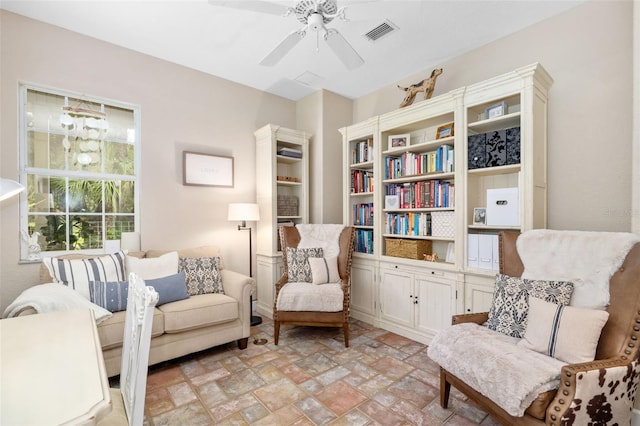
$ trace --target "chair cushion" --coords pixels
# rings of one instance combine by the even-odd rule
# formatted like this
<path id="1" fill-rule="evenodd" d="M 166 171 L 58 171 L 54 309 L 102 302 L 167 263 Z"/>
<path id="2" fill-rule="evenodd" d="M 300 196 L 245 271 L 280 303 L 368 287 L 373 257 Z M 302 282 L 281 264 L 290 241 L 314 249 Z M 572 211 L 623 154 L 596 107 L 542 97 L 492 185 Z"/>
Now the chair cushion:
<path id="1" fill-rule="evenodd" d="M 126 311 L 119 311 L 121 312 L 116 312 L 108 319 L 102 322 L 98 326 L 98 332 L 101 344 L 103 350 L 114 348 L 122 346 L 124 338 L 124 327 L 126 315 Z M 152 326 L 152 338 L 163 334 L 164 330 L 164 318 L 162 313 L 158 308 L 154 308 L 154 314 Z"/>
<path id="2" fill-rule="evenodd" d="M 306 311 L 329 312 L 338 312 L 343 310 L 344 294 L 340 283 L 332 283 L 321 285 L 316 285 L 312 283 L 301 282 L 295 283 L 286 283 L 281 289 L 278 295 L 277 304 L 277 309 L 284 311 Z"/>
<path id="3" fill-rule="evenodd" d="M 221 294 L 212 293 L 193 296 L 187 299 L 165 304 L 158 308 L 164 313 L 164 329 L 166 333 L 176 333 L 187 330 L 200 328 L 222 323 L 233 321 L 239 318 L 239 309 L 237 300 L 229 296 Z"/>

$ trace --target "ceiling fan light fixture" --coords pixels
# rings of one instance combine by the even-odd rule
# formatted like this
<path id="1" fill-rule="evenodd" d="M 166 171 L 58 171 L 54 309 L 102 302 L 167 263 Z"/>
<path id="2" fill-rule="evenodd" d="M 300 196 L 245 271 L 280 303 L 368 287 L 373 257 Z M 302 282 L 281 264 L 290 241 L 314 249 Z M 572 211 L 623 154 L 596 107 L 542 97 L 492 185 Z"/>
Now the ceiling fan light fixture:
<path id="1" fill-rule="evenodd" d="M 309 29 L 317 32 L 325 28 L 324 25 L 324 19 L 322 15 L 314 12 L 308 16 L 307 23 L 308 21 L 308 27 Z"/>

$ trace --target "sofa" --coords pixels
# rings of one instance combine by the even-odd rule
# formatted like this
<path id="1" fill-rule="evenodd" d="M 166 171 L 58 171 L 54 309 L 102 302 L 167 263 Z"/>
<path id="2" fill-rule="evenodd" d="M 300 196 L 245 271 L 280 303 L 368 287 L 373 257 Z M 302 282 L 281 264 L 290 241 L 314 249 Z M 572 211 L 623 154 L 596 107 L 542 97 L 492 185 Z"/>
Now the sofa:
<path id="1" fill-rule="evenodd" d="M 440 365 L 440 402 L 442 407 L 447 408 L 452 385 L 504 425 L 543 425 L 630 424 L 639 375 L 640 299 L 640 244 L 636 235 L 619 233 L 591 233 L 597 238 L 610 235 L 625 238 L 627 249 L 623 250 L 611 269 L 608 281 L 607 306 L 600 308 L 571 307 L 578 290 L 576 286 L 570 305 L 556 306 L 553 320 L 557 334 L 550 333 L 543 342 L 548 344 L 545 348 L 530 348 L 524 340 L 539 331 L 545 319 L 533 314 L 550 304 L 530 295 L 529 317 L 522 339 L 487 329 L 490 322 L 490 312 L 457 315 L 452 318 L 452 325 L 435 336 L 428 350 L 428 355 Z M 515 232 L 501 232 L 499 238 L 500 273 L 510 277 L 522 277 L 526 270 L 522 256 L 522 234 Z M 534 392 L 527 400 L 523 400 L 522 414 L 514 416 L 509 404 L 501 400 L 504 389 L 532 371 L 542 371 L 549 370 L 550 380 L 539 378 L 541 393 Z M 593 347 L 590 360 L 579 362 L 569 362 L 556 358 L 558 352 L 549 353 L 553 345 L 563 346 L 560 337 L 586 340 L 585 333 L 592 334 L 592 342 L 574 342 L 564 347 L 564 358 L 571 360 L 574 351 L 590 343 Z M 598 289 L 588 287 L 590 277 L 575 279 L 586 296 L 598 293 Z M 584 251 L 609 256 L 606 248 L 585 244 Z M 550 238 L 562 239 L 566 235 L 561 231 L 535 231 Z M 565 322 L 572 318 L 569 312 L 587 315 L 569 327 Z M 550 244 L 549 256 L 570 256 Z M 603 325 L 596 326 L 591 323 L 591 318 L 599 317 Z M 596 266 L 595 275 L 608 268 Z M 560 294 L 559 287 L 553 287 L 554 297 Z M 465 341 L 467 334 L 476 340 Z M 493 311 L 496 301 L 496 289 L 492 306 Z M 589 257 L 586 262 L 599 262 Z M 538 369 L 544 362 L 546 367 Z M 506 397 L 511 398 L 517 391 Z"/>
<path id="2" fill-rule="evenodd" d="M 188 298 L 159 305 L 154 310 L 151 345 L 149 355 L 149 365 L 155 364 L 209 348 L 235 341 L 241 350 L 247 347 L 250 330 L 251 301 L 250 297 L 254 282 L 252 278 L 227 269 L 221 265 L 220 272 L 224 294 L 204 294 L 192 295 Z M 121 356 L 124 331 L 125 311 L 118 311 L 99 323 L 98 330 L 108 377 L 120 374 Z M 219 257 L 219 249 L 213 245 L 177 251 L 179 259 Z M 144 252 L 129 253 L 128 256 L 138 259 L 154 259 L 166 255 L 170 251 L 149 250 Z M 49 270 L 43 263 L 40 270 L 40 283 L 52 283 L 53 279 Z M 71 254 L 59 257 L 64 259 L 91 258 L 92 256 Z M 25 309 L 19 315 L 35 313 L 34 309 Z"/>

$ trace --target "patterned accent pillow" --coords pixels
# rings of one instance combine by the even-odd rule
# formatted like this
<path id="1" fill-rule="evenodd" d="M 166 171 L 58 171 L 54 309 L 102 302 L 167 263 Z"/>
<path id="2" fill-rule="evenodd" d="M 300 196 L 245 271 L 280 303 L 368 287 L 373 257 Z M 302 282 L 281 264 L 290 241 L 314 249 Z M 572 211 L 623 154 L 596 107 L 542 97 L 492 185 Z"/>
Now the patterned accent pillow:
<path id="1" fill-rule="evenodd" d="M 313 282 L 312 272 L 311 267 L 308 261 L 308 257 L 317 258 L 323 258 L 323 248 L 294 248 L 286 247 L 286 256 L 288 272 L 288 282 Z"/>
<path id="2" fill-rule="evenodd" d="M 99 257 L 68 259 L 53 257 L 43 258 L 43 261 L 55 283 L 66 285 L 77 291 L 88 300 L 90 299 L 89 281 L 96 281 L 108 282 L 117 281 L 125 281 L 125 252 L 120 251 L 115 253 Z"/>
<path id="3" fill-rule="evenodd" d="M 220 271 L 221 260 L 219 256 L 214 257 L 186 258 L 179 258 L 178 271 L 185 271 L 186 277 L 187 293 L 191 296 L 202 294 L 215 293 L 224 294 L 222 279 Z"/>
<path id="4" fill-rule="evenodd" d="M 128 281 L 114 281 L 110 282 L 94 281 L 89 282 L 90 300 L 97 305 L 113 313 L 114 312 L 125 311 L 127 307 L 128 291 Z"/>
<path id="5" fill-rule="evenodd" d="M 513 337 L 520 338 L 524 337 L 527 325 L 529 306 L 529 297 L 535 297 L 551 303 L 565 305 L 569 304 L 574 287 L 573 283 L 564 281 L 549 281 L 524 279 L 497 273 L 493 300 L 487 321 L 484 325 L 490 329 Z"/>

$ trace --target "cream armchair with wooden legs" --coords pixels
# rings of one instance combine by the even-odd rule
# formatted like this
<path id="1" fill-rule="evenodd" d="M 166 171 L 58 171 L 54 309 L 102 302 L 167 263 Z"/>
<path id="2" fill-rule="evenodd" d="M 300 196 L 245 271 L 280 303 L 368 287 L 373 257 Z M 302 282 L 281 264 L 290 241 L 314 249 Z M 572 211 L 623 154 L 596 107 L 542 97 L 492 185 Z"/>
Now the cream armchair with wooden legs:
<path id="1" fill-rule="evenodd" d="M 274 343 L 278 345 L 280 325 L 291 325 L 337 327 L 343 328 L 345 348 L 349 346 L 350 277 L 355 229 L 341 225 L 306 224 L 293 227 L 285 226 L 280 228 L 280 236 L 284 262 L 284 274 L 275 284 L 275 300 L 273 312 L 274 330 Z"/>
<path id="2" fill-rule="evenodd" d="M 143 424 L 149 354 L 154 310 L 158 300 L 158 294 L 153 287 L 145 286 L 145 281 L 132 272 L 129 277 L 127 304 L 120 379 L 120 389 L 111 388 L 112 411 L 105 419 L 99 422 L 100 426 L 120 425 L 139 426 Z"/>

